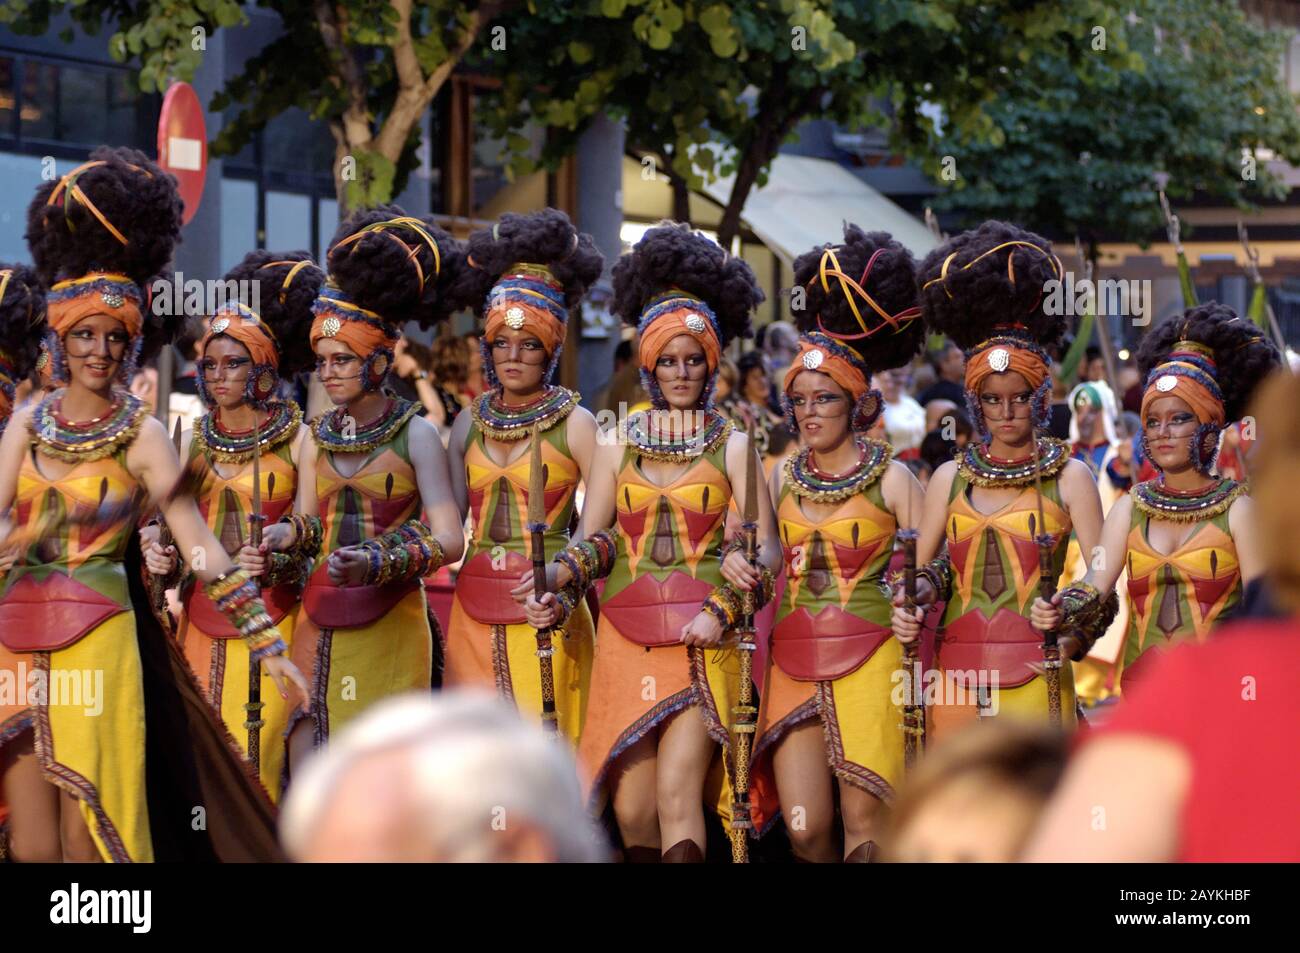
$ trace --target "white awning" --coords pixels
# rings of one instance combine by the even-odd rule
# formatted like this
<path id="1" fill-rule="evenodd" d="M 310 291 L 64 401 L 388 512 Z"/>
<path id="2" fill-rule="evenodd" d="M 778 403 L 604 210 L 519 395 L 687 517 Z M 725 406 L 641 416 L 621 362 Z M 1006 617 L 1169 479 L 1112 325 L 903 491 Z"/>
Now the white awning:
<path id="1" fill-rule="evenodd" d="M 834 161 L 779 153 L 771 165 L 767 184 L 750 192 L 741 217 L 753 233 L 774 253 L 790 264 L 797 256 L 818 245 L 841 239 L 843 221 L 851 222 L 868 231 L 887 231 L 919 259 L 939 244 L 925 224 Z M 734 175 L 707 184 L 703 191 L 724 207 L 729 198 Z"/>

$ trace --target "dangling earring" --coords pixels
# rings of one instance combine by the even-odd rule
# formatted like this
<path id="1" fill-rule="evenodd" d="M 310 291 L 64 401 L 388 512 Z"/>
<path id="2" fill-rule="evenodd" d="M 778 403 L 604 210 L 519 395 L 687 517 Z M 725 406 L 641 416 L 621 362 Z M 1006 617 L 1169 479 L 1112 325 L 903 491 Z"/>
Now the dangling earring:
<path id="1" fill-rule="evenodd" d="M 385 380 L 392 361 L 393 353 L 389 348 L 378 348 L 368 356 L 363 364 L 363 388 L 370 393 L 379 390 Z"/>
<path id="2" fill-rule="evenodd" d="M 883 395 L 879 390 L 870 389 L 860 395 L 855 403 L 852 422 L 852 430 L 860 432 L 869 431 L 879 418 L 883 411 Z"/>
<path id="3" fill-rule="evenodd" d="M 1221 428 L 1212 423 L 1206 423 L 1199 426 L 1191 439 L 1190 453 L 1193 466 L 1199 472 L 1207 476 L 1212 473 L 1219 450 L 1219 439 Z"/>
<path id="4" fill-rule="evenodd" d="M 267 364 L 253 365 L 246 382 L 244 393 L 245 402 L 259 410 L 264 410 L 275 392 L 277 377 L 274 368 Z"/>
<path id="5" fill-rule="evenodd" d="M 52 385 L 60 387 L 69 384 L 70 377 L 66 359 L 66 354 L 63 348 L 62 341 L 54 331 L 50 330 L 46 333 L 43 343 L 43 349 L 50 365 L 50 378 Z"/>
<path id="6" fill-rule="evenodd" d="M 143 340 L 143 335 L 136 335 L 133 339 L 129 349 L 129 353 L 119 369 L 117 378 L 120 383 L 129 384 L 139 367 L 139 358 L 142 350 Z"/>

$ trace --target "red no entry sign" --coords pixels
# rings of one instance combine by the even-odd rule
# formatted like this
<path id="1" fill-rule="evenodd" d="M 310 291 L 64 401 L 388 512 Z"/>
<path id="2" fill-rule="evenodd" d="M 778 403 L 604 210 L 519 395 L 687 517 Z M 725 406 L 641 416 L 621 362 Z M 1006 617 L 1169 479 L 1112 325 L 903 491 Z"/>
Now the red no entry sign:
<path id="1" fill-rule="evenodd" d="M 206 126 L 202 107 L 195 91 L 188 83 L 178 82 L 170 86 L 164 96 L 158 130 L 158 152 L 160 165 L 177 178 L 184 206 L 183 223 L 188 224 L 196 213 L 203 193 L 207 162 Z"/>

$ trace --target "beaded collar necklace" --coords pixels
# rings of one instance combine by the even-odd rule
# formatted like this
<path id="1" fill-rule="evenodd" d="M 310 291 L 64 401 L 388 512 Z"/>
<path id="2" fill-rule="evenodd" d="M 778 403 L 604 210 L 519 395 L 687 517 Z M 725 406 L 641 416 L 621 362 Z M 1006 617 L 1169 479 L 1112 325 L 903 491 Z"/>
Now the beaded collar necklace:
<path id="1" fill-rule="evenodd" d="M 567 417 L 578 404 L 580 397 L 578 393 L 557 385 L 548 388 L 539 398 L 524 405 L 508 405 L 501 401 L 498 390 L 494 390 L 479 397 L 470 407 L 473 421 L 487 437 L 500 441 L 513 441 L 529 436 L 535 426 L 545 432 Z"/>
<path id="2" fill-rule="evenodd" d="M 394 397 L 383 413 L 363 427 L 346 426 L 350 419 L 343 407 L 321 414 L 311 429 L 313 439 L 320 449 L 335 453 L 368 453 L 392 440 L 403 426 L 423 408 L 421 404 Z"/>
<path id="3" fill-rule="evenodd" d="M 223 463 L 247 463 L 253 458 L 254 429 L 239 431 L 228 431 L 220 426 L 215 411 L 198 418 L 193 429 L 193 440 L 198 450 L 210 459 Z M 302 421 L 302 412 L 293 401 L 273 401 L 268 406 L 269 416 L 257 433 L 259 437 L 259 455 L 275 449 L 295 436 Z"/>
<path id="4" fill-rule="evenodd" d="M 65 390 L 61 389 L 47 395 L 38 406 L 30 419 L 29 428 L 35 445 L 44 455 L 69 463 L 89 462 L 110 456 L 129 445 L 137 435 L 148 410 L 142 400 L 126 392 L 116 392 L 114 403 L 104 415 L 89 421 L 77 422 L 67 420 L 60 411 Z"/>
<path id="5" fill-rule="evenodd" d="M 1224 476 L 1204 487 L 1191 491 L 1180 491 L 1167 487 L 1157 480 L 1146 481 L 1135 486 L 1132 492 L 1134 506 L 1140 511 L 1154 518 L 1176 522 L 1196 522 L 1212 518 L 1226 512 L 1237 498 L 1246 492 L 1247 486 Z"/>
<path id="6" fill-rule="evenodd" d="M 813 452 L 806 448 L 786 460 L 785 467 L 786 481 L 792 493 L 801 498 L 820 503 L 838 502 L 860 493 L 880 478 L 889 463 L 893 453 L 892 447 L 887 442 L 859 436 L 856 441 L 860 452 L 860 459 L 849 472 L 839 476 L 826 474 L 816 468 L 813 462 Z"/>
<path id="7" fill-rule="evenodd" d="M 732 421 L 713 411 L 707 411 L 705 424 L 688 434 L 668 433 L 653 428 L 650 413 L 640 412 L 630 416 L 627 425 L 627 440 L 640 456 L 651 461 L 676 464 L 692 461 L 712 451 L 730 435 L 733 427 Z"/>
<path id="8" fill-rule="evenodd" d="M 1035 468 L 1033 456 L 1012 460 L 992 456 L 981 442 L 972 442 L 956 457 L 959 474 L 972 484 L 983 487 L 1018 487 L 1032 485 L 1035 481 Z M 1044 480 L 1055 477 L 1070 459 L 1071 447 L 1066 441 L 1050 437 L 1038 437 L 1041 476 Z"/>

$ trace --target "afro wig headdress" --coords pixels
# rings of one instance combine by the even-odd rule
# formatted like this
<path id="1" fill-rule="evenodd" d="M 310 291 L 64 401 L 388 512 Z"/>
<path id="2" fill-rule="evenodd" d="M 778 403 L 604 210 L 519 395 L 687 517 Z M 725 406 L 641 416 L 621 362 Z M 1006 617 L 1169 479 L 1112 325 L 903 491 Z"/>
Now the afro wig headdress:
<path id="1" fill-rule="evenodd" d="M 701 398 L 703 406 L 710 406 L 721 352 L 734 338 L 751 336 L 750 314 L 765 298 L 748 264 L 732 256 L 714 242 L 683 224 L 668 222 L 649 229 L 631 251 L 620 258 L 613 268 L 613 310 L 627 324 L 637 327 L 640 337 L 639 357 L 643 384 L 657 408 L 667 405 L 653 372 L 659 356 L 669 341 L 680 335 L 693 336 L 702 346 L 709 364 L 709 379 Z"/>
<path id="2" fill-rule="evenodd" d="M 570 310 L 578 305 L 587 289 L 600 277 L 604 261 L 591 236 L 578 231 L 564 212 L 550 208 L 530 213 L 506 213 L 494 226 L 474 232 L 468 240 L 462 279 L 454 293 L 459 302 L 485 318 L 484 334 L 480 335 L 484 372 L 491 387 L 500 387 L 491 352 L 491 343 L 503 327 L 532 332 L 542 343 L 550 359 L 542 381 L 550 381 L 561 354 Z"/>

